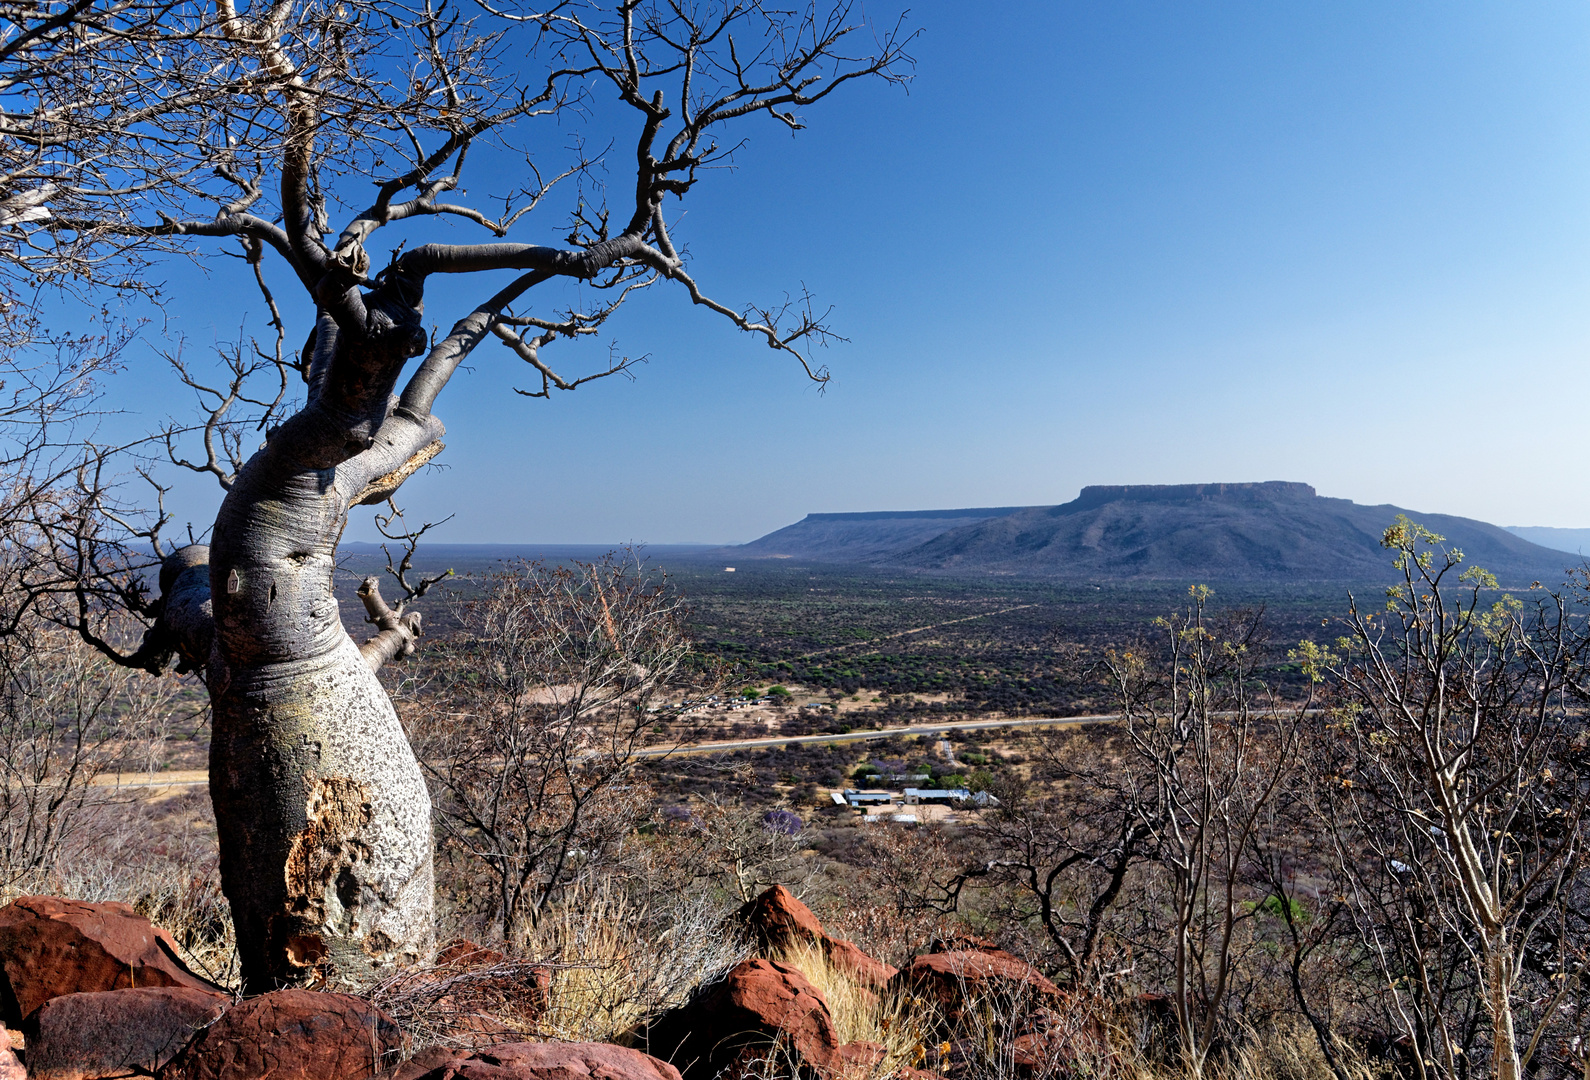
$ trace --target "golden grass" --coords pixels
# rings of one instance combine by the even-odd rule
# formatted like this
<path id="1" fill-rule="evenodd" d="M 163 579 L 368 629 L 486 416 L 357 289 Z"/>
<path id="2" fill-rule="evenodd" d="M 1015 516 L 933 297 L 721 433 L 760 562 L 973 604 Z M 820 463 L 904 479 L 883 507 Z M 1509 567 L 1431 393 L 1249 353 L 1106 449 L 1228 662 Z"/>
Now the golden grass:
<path id="1" fill-rule="evenodd" d="M 839 1043 L 866 1042 L 880 1045 L 884 1051 L 875 1063 L 858 1065 L 846 1080 L 876 1080 L 896 1074 L 902 1067 L 919 1067 L 926 1059 L 934 1018 L 926 1003 L 887 990 L 878 992 L 831 964 L 822 947 L 809 943 L 787 947 L 771 957 L 800 971 L 827 1002 Z"/>
<path id="2" fill-rule="evenodd" d="M 539 1024 L 543 1037 L 571 1041 L 624 1041 L 643 1021 L 685 1002 L 697 986 L 716 980 L 747 955 L 747 944 L 723 928 L 725 912 L 703 899 L 682 899 L 663 909 L 641 903 L 610 882 L 574 890 L 539 920 L 526 941 L 525 954 L 552 969 L 547 1011 Z"/>

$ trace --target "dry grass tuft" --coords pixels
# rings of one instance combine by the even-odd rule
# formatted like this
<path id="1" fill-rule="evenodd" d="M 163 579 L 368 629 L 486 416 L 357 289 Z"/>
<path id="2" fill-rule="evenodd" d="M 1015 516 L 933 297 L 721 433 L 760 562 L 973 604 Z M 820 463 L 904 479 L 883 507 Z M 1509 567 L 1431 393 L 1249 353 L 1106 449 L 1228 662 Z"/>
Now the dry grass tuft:
<path id="1" fill-rule="evenodd" d="M 474 1047 L 527 1038 L 575 1042 L 602 1041 L 625 1043 L 642 1022 L 685 1002 L 698 985 L 719 979 L 748 953 L 746 943 L 725 929 L 725 911 L 705 900 L 682 899 L 667 906 L 641 904 L 612 883 L 574 891 L 535 924 L 519 958 L 485 954 L 488 962 L 467 956 L 402 971 L 363 991 L 363 995 L 389 1012 L 409 1034 L 414 1045 Z"/>
<path id="2" fill-rule="evenodd" d="M 880 1045 L 884 1050 L 874 1063 L 858 1063 L 846 1080 L 877 1080 L 897 1074 L 902 1067 L 918 1067 L 927 1059 L 934 1018 L 931 1008 L 924 1002 L 889 991 L 878 992 L 831 964 L 821 946 L 804 942 L 779 951 L 772 958 L 796 968 L 809 980 L 827 1002 L 840 1043 L 866 1042 Z"/>
<path id="3" fill-rule="evenodd" d="M 524 952 L 552 970 L 547 1008 L 540 1026 L 544 1037 L 570 1041 L 625 1041 L 643 1021 L 684 1003 L 697 987 L 718 980 L 749 953 L 748 942 L 726 928 L 728 910 L 702 896 L 681 896 L 662 903 L 638 901 L 617 885 L 605 883 L 576 890 L 543 916 L 530 932 Z"/>

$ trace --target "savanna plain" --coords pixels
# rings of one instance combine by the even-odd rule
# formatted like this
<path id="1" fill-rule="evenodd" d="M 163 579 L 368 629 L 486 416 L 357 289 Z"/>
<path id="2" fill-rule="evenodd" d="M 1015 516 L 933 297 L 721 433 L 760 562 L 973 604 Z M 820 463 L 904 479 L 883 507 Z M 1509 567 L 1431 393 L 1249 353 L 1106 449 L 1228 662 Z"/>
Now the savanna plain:
<path id="1" fill-rule="evenodd" d="M 1590 784 L 1582 694 L 1590 661 L 1579 588 L 1502 589 L 1406 521 L 1386 533 L 1387 580 L 1361 583 L 1061 583 L 1004 576 L 936 576 L 764 560 L 734 568 L 685 551 L 560 552 L 538 563 L 460 548 L 415 555 L 411 581 L 453 570 L 424 595 L 424 647 L 381 672 L 427 779 L 436 820 L 438 960 L 356 989 L 408 1033 L 398 1058 L 527 1039 L 620 1043 L 677 1063 L 689 1080 L 722 1074 L 966 1080 L 1076 1076 L 1348 1077 L 1590 1074 L 1583 813 Z M 240 980 L 205 779 L 209 728 L 199 687 L 125 675 L 70 636 L 42 631 L 12 655 L 0 723 L 0 901 L 32 894 L 126 903 L 170 933 L 191 971 L 226 989 Z M 344 621 L 358 624 L 357 584 L 386 560 L 366 549 L 343 556 Z"/>

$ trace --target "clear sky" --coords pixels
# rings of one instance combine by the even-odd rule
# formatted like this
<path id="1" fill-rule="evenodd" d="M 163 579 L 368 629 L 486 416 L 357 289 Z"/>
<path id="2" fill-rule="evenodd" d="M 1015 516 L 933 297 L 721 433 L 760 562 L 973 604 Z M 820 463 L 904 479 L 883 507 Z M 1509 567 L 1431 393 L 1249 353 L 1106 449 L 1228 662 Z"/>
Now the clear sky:
<path id="1" fill-rule="evenodd" d="M 410 516 L 455 516 L 439 542 L 744 542 L 811 512 L 1060 503 L 1088 484 L 1298 480 L 1328 495 L 1515 524 L 1590 527 L 1590 470 L 1581 465 L 1590 384 L 1590 7 L 1581 3 L 930 3 L 913 4 L 918 66 L 909 93 L 879 85 L 836 96 L 807 112 L 808 129 L 793 137 L 770 122 L 753 124 L 736 171 L 709 178 L 692 195 L 683 227 L 698 281 L 733 307 L 809 287 L 850 341 L 821 353 L 836 378 L 820 395 L 793 365 L 670 292 L 648 297 L 612 325 L 621 349 L 650 356 L 633 382 L 612 378 L 542 402 L 510 393 L 530 380 L 507 352 L 485 345 L 437 404 L 449 431 L 444 470 L 421 475 L 403 489 Z M 239 267 L 220 267 L 201 295 L 176 303 L 171 324 L 197 343 L 234 335 L 249 286 Z M 164 415 L 178 398 L 153 374 L 117 392 L 132 413 Z M 427 316 L 448 326 L 478 289 L 432 291 Z M 183 492 L 178 511 L 207 523 L 211 496 Z M 603 349 L 557 354 L 569 371 L 601 363 Z M 560 220 L 516 238 L 557 243 Z M 293 342 L 301 341 L 309 314 L 296 305 Z M 347 538 L 374 535 L 360 515 Z"/>

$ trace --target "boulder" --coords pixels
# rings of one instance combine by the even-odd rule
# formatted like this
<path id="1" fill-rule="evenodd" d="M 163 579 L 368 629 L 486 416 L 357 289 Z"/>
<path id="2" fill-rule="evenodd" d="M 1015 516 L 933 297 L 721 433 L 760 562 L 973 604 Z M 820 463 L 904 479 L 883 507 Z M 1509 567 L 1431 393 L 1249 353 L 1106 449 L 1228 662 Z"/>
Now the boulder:
<path id="1" fill-rule="evenodd" d="M 409 1059 L 394 1065 L 372 1076 L 368 1080 L 414 1080 L 442 1066 L 467 1059 L 471 1052 L 455 1046 L 432 1046 L 417 1052 Z"/>
<path id="2" fill-rule="evenodd" d="M 1099 1024 L 1089 1024 L 1077 1031 L 1037 1031 L 1017 1036 L 1011 1043 L 1011 1065 L 1017 1078 L 1035 1078 L 1108 1072 L 1107 1064 L 1113 1052 Z"/>
<path id="3" fill-rule="evenodd" d="M 830 965 L 863 985 L 880 990 L 897 974 L 897 969 L 868 955 L 852 942 L 844 939 L 825 937 L 823 947 Z"/>
<path id="4" fill-rule="evenodd" d="M 180 987 L 216 993 L 221 989 L 192 973 L 180 959 L 173 938 L 120 902 L 90 903 L 47 897 L 23 897 L 0 909 L 0 1024 L 17 1029 L 23 1019 L 50 999 L 72 993 L 105 991 L 135 987 Z"/>
<path id="5" fill-rule="evenodd" d="M 991 940 L 969 933 L 954 933 L 933 938 L 927 951 L 931 953 L 962 952 L 968 951 L 981 952 L 1013 961 L 1020 962 L 1017 956 L 999 947 Z"/>
<path id="6" fill-rule="evenodd" d="M 24 1021 L 29 1075 L 35 1080 L 84 1080 L 152 1074 L 172 1059 L 200 1030 L 220 1016 L 232 1000 L 224 995 L 183 987 L 144 987 L 119 990 L 68 994 L 48 1000 Z"/>
<path id="7" fill-rule="evenodd" d="M 550 1003 L 552 972 L 547 967 L 507 957 L 502 952 L 459 940 L 441 949 L 432 965 L 412 968 L 387 981 L 378 1000 L 413 1035 L 466 1048 L 519 1041 L 535 1033 Z"/>
<path id="8" fill-rule="evenodd" d="M 899 990 L 927 997 L 937 1005 L 944 1021 L 952 1023 L 960 1017 L 969 1002 L 992 999 L 1007 1011 L 1012 1005 L 1023 1004 L 1028 1008 L 1058 999 L 1060 990 L 1039 971 L 1007 953 L 966 950 L 919 955 L 895 977 L 895 985 Z"/>
<path id="9" fill-rule="evenodd" d="M 0 1080 L 26 1080 L 26 1071 L 14 1052 L 9 1033 L 4 1026 L 0 1026 Z"/>
<path id="10" fill-rule="evenodd" d="M 879 1043 L 868 1041 L 857 1041 L 841 1045 L 835 1052 L 830 1065 L 830 1076 L 838 1080 L 847 1080 L 872 1076 L 884 1062 L 887 1056 L 886 1048 Z"/>
<path id="11" fill-rule="evenodd" d="M 675 1067 L 637 1050 L 601 1043 L 556 1043 L 520 1042 L 502 1044 L 470 1051 L 427 1051 L 386 1076 L 393 1080 L 682 1080 Z"/>
<path id="12" fill-rule="evenodd" d="M 735 919 L 753 932 L 759 946 L 765 949 L 775 949 L 799 942 L 819 943 L 827 936 L 820 922 L 809 908 L 782 885 L 774 885 L 743 905 L 736 913 Z"/>
<path id="13" fill-rule="evenodd" d="M 775 1053 L 788 1059 L 800 1071 L 827 1071 L 839 1046 L 832 1017 L 819 991 L 796 968 L 763 958 L 743 961 L 721 981 L 700 991 L 689 1003 L 664 1015 L 641 1035 L 641 1044 L 648 1052 L 676 1064 L 686 1080 L 707 1080 L 727 1071 L 732 1076 Z"/>
<path id="14" fill-rule="evenodd" d="M 402 1046 L 402 1032 L 385 1012 L 361 999 L 347 995 L 286 988 L 239 1002 L 199 1035 L 185 1050 L 158 1074 L 164 1080 L 363 1080 L 379 1070 Z"/>
<path id="15" fill-rule="evenodd" d="M 879 989 L 896 974 L 896 969 L 868 955 L 852 942 L 829 935 L 808 907 L 783 886 L 775 885 L 741 907 L 736 914 L 735 919 L 751 931 L 760 949 L 765 952 L 773 952 L 801 945 L 816 945 L 822 949 L 830 965 L 865 985 Z"/>

